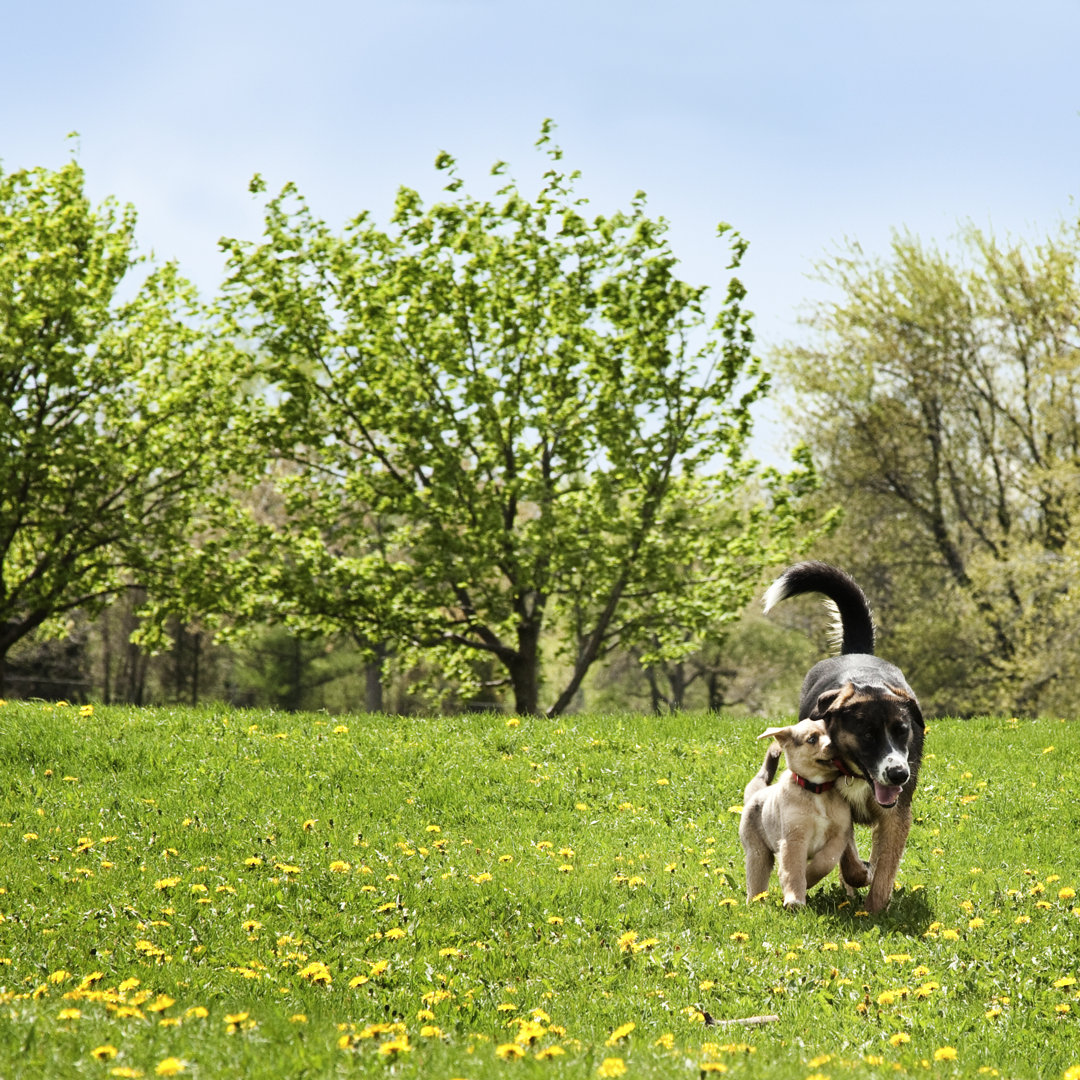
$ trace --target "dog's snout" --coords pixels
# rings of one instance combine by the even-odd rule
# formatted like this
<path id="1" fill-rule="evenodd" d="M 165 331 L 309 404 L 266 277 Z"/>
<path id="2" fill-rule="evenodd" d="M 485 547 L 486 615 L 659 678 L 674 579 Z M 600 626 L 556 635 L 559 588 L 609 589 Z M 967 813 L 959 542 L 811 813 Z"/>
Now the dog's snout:
<path id="1" fill-rule="evenodd" d="M 906 765 L 899 763 L 892 763 L 885 769 L 886 778 L 890 784 L 899 785 L 906 783 L 909 778 L 910 772 Z"/>

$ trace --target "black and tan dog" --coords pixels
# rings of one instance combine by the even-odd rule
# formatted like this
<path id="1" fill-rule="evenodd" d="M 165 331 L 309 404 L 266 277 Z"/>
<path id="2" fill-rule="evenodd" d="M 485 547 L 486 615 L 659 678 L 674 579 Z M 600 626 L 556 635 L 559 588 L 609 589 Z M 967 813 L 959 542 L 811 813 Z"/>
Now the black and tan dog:
<path id="1" fill-rule="evenodd" d="M 838 787 L 851 806 L 853 821 L 873 827 L 869 867 L 860 860 L 852 838 L 840 862 L 841 877 L 850 887 L 870 886 L 866 907 L 874 913 L 888 906 L 912 820 L 911 801 L 916 786 L 924 736 L 924 722 L 917 700 L 898 667 L 874 656 L 874 630 L 871 609 L 860 587 L 847 573 L 822 562 L 804 562 L 791 567 L 769 587 L 763 602 L 766 613 L 780 600 L 807 593 L 821 593 L 836 606 L 841 634 L 841 654 L 813 665 L 803 682 L 798 718 L 822 719 L 838 752 L 838 768 L 849 779 Z"/>

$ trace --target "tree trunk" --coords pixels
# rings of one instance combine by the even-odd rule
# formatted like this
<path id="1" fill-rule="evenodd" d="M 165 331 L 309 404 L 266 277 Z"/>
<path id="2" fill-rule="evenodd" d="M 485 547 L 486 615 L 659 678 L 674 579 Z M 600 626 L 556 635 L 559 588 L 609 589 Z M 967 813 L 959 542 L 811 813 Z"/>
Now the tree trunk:
<path id="1" fill-rule="evenodd" d="M 539 713 L 539 625 L 531 623 L 520 623 L 518 630 L 518 650 L 503 659 L 509 673 L 513 690 L 515 712 L 519 715 L 535 715 Z"/>
<path id="2" fill-rule="evenodd" d="M 365 684 L 365 711 L 369 713 L 380 713 L 384 712 L 383 679 L 385 660 L 388 650 L 384 642 L 373 647 L 374 655 L 370 660 L 366 661 L 364 666 Z"/>
<path id="3" fill-rule="evenodd" d="M 200 692 L 200 670 L 201 648 L 201 632 L 196 631 L 193 636 L 192 653 L 191 703 L 193 707 L 198 705 Z"/>

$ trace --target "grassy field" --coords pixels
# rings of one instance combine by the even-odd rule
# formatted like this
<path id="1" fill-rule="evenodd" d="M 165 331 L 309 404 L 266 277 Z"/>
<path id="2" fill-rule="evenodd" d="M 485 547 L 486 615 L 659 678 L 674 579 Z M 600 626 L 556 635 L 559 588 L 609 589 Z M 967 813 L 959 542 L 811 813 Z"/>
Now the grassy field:
<path id="1" fill-rule="evenodd" d="M 0 1077 L 468 1077 L 809 1077 L 978 1076 L 1057 1078 L 1080 1075 L 1080 820 L 1076 723 L 1002 718 L 932 723 L 913 830 L 889 913 L 870 917 L 831 879 L 814 891 L 805 912 L 783 911 L 776 885 L 767 900 L 746 906 L 737 829 L 742 786 L 760 762 L 762 723 L 700 715 L 409 719 L 213 710 L 93 708 L 10 703 L 0 706 Z M 721 1023 L 765 1014 L 780 1018 L 759 1026 Z"/>

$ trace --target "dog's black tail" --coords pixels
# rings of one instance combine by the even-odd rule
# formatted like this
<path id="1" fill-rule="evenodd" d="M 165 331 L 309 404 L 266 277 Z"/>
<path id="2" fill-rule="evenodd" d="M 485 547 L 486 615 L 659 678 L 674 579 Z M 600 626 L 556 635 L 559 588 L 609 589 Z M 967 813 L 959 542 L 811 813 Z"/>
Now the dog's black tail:
<path id="1" fill-rule="evenodd" d="M 874 626 L 870 606 L 862 590 L 851 576 L 839 569 L 823 562 L 807 561 L 789 567 L 768 589 L 764 598 L 764 609 L 767 613 L 777 603 L 786 598 L 812 592 L 821 593 L 835 605 L 840 625 L 840 645 L 842 654 L 858 653 L 874 654 Z"/>

